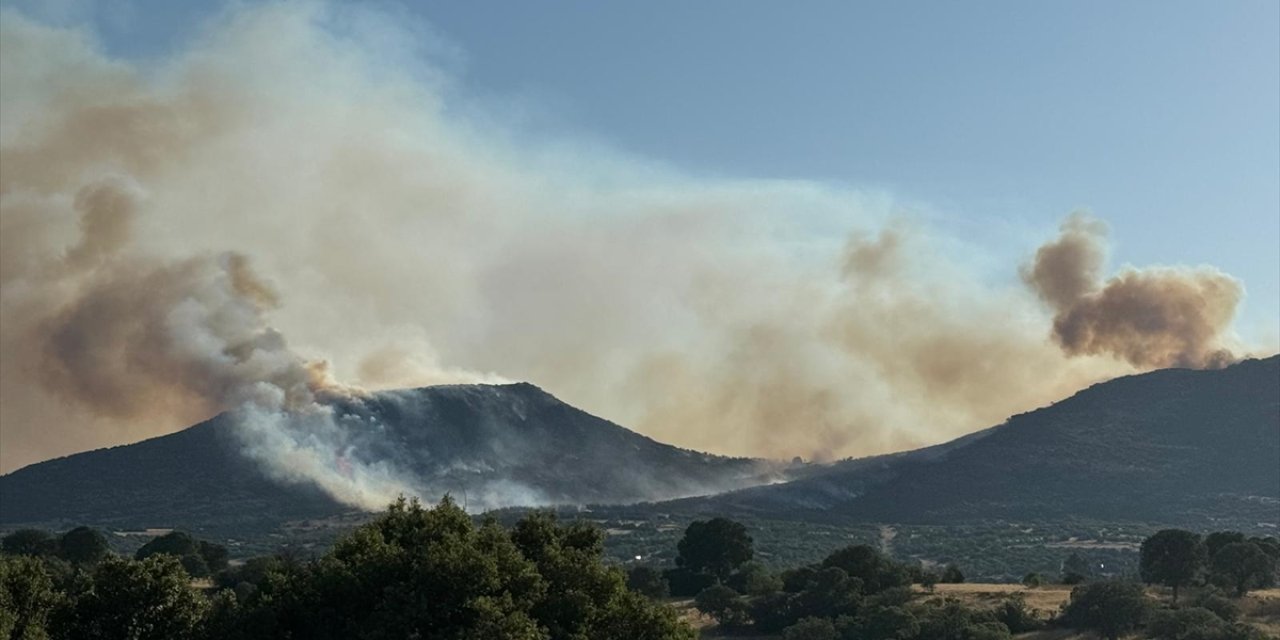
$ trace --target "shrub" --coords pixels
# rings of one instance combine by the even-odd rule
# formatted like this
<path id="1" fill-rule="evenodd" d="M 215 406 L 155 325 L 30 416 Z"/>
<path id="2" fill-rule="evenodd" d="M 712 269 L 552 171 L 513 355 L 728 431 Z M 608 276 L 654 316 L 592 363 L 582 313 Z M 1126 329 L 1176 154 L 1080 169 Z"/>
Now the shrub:
<path id="1" fill-rule="evenodd" d="M 670 595 L 678 597 L 691 597 L 716 583 L 715 577 L 708 574 L 698 572 L 682 567 L 678 567 L 663 572 L 663 578 L 667 581 Z"/>
<path id="2" fill-rule="evenodd" d="M 1221 638 L 1230 625 L 1208 609 L 1192 607 L 1179 609 L 1163 610 L 1153 614 L 1147 626 L 1147 632 L 1150 637 L 1160 640 L 1179 640 Z"/>
<path id="3" fill-rule="evenodd" d="M 1015 594 L 1002 602 L 1000 606 L 995 609 L 995 615 L 998 621 L 1005 625 L 1011 633 L 1018 634 L 1043 628 L 1044 623 L 1027 604 L 1025 598 L 1022 594 Z"/>
<path id="4" fill-rule="evenodd" d="M 633 567 L 627 573 L 627 587 L 633 591 L 650 598 L 657 599 L 667 597 L 670 591 L 668 583 L 660 571 L 651 567 L 642 565 Z"/>
<path id="5" fill-rule="evenodd" d="M 965 581 L 965 577 L 957 565 L 953 564 L 948 564 L 942 574 L 940 580 L 942 583 L 955 584 L 963 583 Z"/>
<path id="6" fill-rule="evenodd" d="M 822 618 L 808 617 L 785 629 L 783 633 L 784 640 L 840 640 L 832 620 Z"/>
<path id="7" fill-rule="evenodd" d="M 1150 605 L 1141 584 L 1122 581 L 1106 581 L 1088 584 L 1075 588 L 1063 613 L 1063 622 L 1072 627 L 1094 630 L 1109 640 L 1115 640 L 1122 634 L 1139 627 L 1143 622 Z"/>
<path id="8" fill-rule="evenodd" d="M 1229 622 L 1236 620 L 1240 613 L 1239 606 L 1216 589 L 1210 587 L 1202 590 L 1192 599 L 1191 606 L 1207 609 L 1222 619 Z"/>
<path id="9" fill-rule="evenodd" d="M 695 606 L 702 612 L 713 617 L 721 625 L 727 627 L 737 627 L 744 626 L 748 620 L 746 613 L 747 609 L 746 604 L 735 590 L 723 585 L 714 585 L 699 593 L 695 599 Z"/>
<path id="10" fill-rule="evenodd" d="M 80 565 L 95 564 L 103 559 L 110 551 L 106 537 L 100 532 L 94 529 L 82 526 L 72 529 L 61 536 L 58 543 L 60 556 L 73 564 Z"/>
<path id="11" fill-rule="evenodd" d="M 20 529 L 4 537 L 0 542 L 0 548 L 5 554 L 14 555 L 44 556 L 54 554 L 57 550 L 57 541 L 51 533 L 42 530 L 32 529 Z"/>
<path id="12" fill-rule="evenodd" d="M 778 575 L 771 572 L 761 564 L 756 562 L 746 564 L 730 577 L 726 583 L 729 587 L 742 594 L 755 596 L 774 592 L 782 589 L 782 580 Z"/>

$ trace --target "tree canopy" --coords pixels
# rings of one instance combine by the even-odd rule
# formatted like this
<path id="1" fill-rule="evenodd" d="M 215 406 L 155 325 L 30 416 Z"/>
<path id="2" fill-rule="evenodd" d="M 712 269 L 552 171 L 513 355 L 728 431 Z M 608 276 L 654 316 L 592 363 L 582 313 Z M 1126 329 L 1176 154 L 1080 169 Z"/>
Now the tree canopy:
<path id="1" fill-rule="evenodd" d="M 84 526 L 80 526 L 70 530 L 61 536 L 58 544 L 60 556 L 76 565 L 94 564 L 104 559 L 108 554 L 110 550 L 106 537 L 100 531 Z"/>
<path id="2" fill-rule="evenodd" d="M 753 541 L 742 524 L 723 518 L 714 518 L 708 521 L 695 521 L 688 526 L 683 537 L 678 543 L 677 565 L 697 572 L 706 573 L 723 582 L 732 572 L 754 557 Z"/>
<path id="3" fill-rule="evenodd" d="M 1101 581 L 1074 588 L 1063 616 L 1070 625 L 1094 630 L 1109 640 L 1115 640 L 1121 635 L 1140 626 L 1151 605 L 1141 584 L 1122 581 Z"/>
<path id="4" fill-rule="evenodd" d="M 1140 549 L 1140 573 L 1144 582 L 1161 584 L 1171 587 L 1173 592 L 1173 601 L 1177 602 L 1179 587 L 1190 583 L 1197 578 L 1205 566 L 1207 559 L 1206 549 L 1199 535 L 1188 531 L 1175 529 L 1167 529 L 1160 531 L 1144 540 Z"/>

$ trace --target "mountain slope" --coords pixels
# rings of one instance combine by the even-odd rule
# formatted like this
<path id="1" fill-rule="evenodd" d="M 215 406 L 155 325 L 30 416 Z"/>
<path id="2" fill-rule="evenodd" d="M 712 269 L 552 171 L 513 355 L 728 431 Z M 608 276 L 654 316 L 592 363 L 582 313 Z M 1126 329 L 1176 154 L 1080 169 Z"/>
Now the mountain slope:
<path id="1" fill-rule="evenodd" d="M 1210 524 L 1216 520 L 1271 523 L 1280 522 L 1280 355 L 1262 360 L 1248 360 L 1221 370 L 1162 370 L 1099 383 L 1049 407 L 1012 417 L 1004 424 L 938 447 L 904 454 L 841 463 L 825 473 L 788 483 L 754 488 L 714 497 L 681 501 L 686 507 L 700 510 L 867 522 L 926 523 L 1084 519 Z"/>
<path id="2" fill-rule="evenodd" d="M 531 384 L 455 385 L 379 393 L 338 407 L 338 412 L 362 419 L 350 422 L 377 426 L 350 434 L 360 459 L 390 462 L 434 493 L 422 496 L 430 501 L 447 492 L 478 507 L 525 502 L 573 504 L 596 502 L 623 503 L 716 492 L 764 481 L 769 469 L 760 461 L 712 456 L 663 444 L 569 406 Z M 283 483 L 270 479 L 244 454 L 230 417 L 220 416 L 182 431 L 134 444 L 94 451 L 32 465 L 0 477 L 0 524 L 56 521 L 116 526 L 218 528 L 276 523 L 292 519 L 325 517 L 350 510 L 306 483 Z"/>

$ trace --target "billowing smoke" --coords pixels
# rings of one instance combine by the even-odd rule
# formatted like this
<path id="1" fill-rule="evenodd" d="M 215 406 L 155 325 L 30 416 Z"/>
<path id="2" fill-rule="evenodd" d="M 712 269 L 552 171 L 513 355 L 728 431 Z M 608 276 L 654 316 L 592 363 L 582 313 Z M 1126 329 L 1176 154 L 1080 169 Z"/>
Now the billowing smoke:
<path id="1" fill-rule="evenodd" d="M 1023 268 L 1023 278 L 1054 311 L 1053 337 L 1069 355 L 1090 354 L 1114 355 L 1142 368 L 1181 366 L 1202 368 L 1226 366 L 1237 358 L 1223 345 L 1244 290 L 1239 281 L 1213 268 L 1162 267 L 1139 269 L 1128 268 L 1105 280 L 1102 273 L 1107 256 L 1105 223 L 1081 214 L 1073 214 L 1064 221 L 1057 239 L 1039 248 L 1033 261 Z"/>
<path id="2" fill-rule="evenodd" d="M 1138 271 L 1101 284 L 1096 245 L 1044 251 L 1028 276 L 1058 313 L 1061 349 L 1049 340 L 1043 309 L 1016 283 L 992 285 L 970 265 L 971 248 L 937 234 L 888 198 L 810 183 L 700 179 L 587 145 L 531 143 L 467 101 L 417 44 L 429 36 L 356 8 L 288 4 L 236 9 L 214 22 L 190 48 L 154 64 L 110 59 L 82 31 L 48 28 L 6 13 L 0 38 L 0 411 L 3 424 L 0 469 L 174 430 L 223 410 L 236 412 L 247 451 L 277 475 L 314 482 L 352 504 L 374 504 L 415 482 L 389 464 L 370 459 L 345 472 L 348 427 L 328 403 L 370 389 L 451 382 L 529 380 L 577 406 L 673 444 L 731 455 L 826 458 L 878 453 L 945 440 L 1055 400 L 1104 377 L 1170 362 L 1209 363 L 1230 308 L 1199 306 L 1204 322 L 1161 313 L 1195 301 L 1136 302 L 1133 291 L 1238 298 L 1235 282 L 1203 272 Z"/>

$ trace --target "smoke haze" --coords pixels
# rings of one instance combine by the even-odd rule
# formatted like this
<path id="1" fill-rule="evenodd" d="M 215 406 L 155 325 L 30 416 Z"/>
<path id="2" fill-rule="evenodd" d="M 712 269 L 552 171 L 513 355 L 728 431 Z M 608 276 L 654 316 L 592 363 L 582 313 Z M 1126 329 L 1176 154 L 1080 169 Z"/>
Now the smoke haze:
<path id="1" fill-rule="evenodd" d="M 457 107 L 448 76 L 412 50 L 410 38 L 388 20 L 322 5 L 271 5 L 225 14 L 189 49 L 157 65 L 109 59 L 84 32 L 45 27 L 6 12 L 0 41 L 0 164 L 0 307 L 2 471 L 61 454 L 162 434 L 226 409 L 240 412 L 247 451 L 280 476 L 311 480 L 351 504 L 375 505 L 413 483 L 393 468 L 365 466 L 346 477 L 331 471 L 343 437 L 325 398 L 358 396 L 366 389 L 458 382 L 532 381 L 569 402 L 663 441 L 723 454 L 824 459 L 878 453 L 936 442 L 993 424 L 1113 375 L 1166 365 L 1213 366 L 1223 361 L 1241 285 L 1213 269 L 1130 269 L 1104 281 L 1102 223 L 1073 216 L 1022 272 L 1040 301 L 1016 283 L 985 284 L 950 243 L 882 197 L 799 182 L 698 179 L 586 146 L 520 144 L 487 116 Z M 842 247 L 810 231 L 833 220 L 848 235 Z"/>

